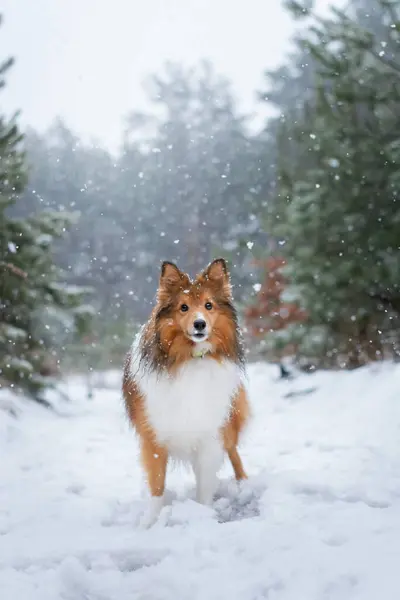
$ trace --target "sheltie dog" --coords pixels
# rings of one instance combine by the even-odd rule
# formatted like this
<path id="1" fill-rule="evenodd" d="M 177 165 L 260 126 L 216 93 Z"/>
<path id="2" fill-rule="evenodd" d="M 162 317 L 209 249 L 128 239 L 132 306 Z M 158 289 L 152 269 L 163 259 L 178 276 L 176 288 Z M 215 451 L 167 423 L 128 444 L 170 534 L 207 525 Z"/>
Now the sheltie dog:
<path id="1" fill-rule="evenodd" d="M 141 520 L 141 526 L 149 527 L 157 520 L 163 505 L 168 458 L 182 460 L 192 465 L 196 481 L 196 501 L 210 506 L 218 484 L 217 473 L 222 464 L 225 450 L 229 458 L 237 481 L 245 479 L 246 475 L 237 448 L 239 437 L 249 416 L 249 406 L 244 384 L 244 358 L 236 311 L 233 305 L 229 273 L 224 259 L 218 258 L 193 280 L 173 263 L 165 261 L 162 265 L 156 303 L 149 319 L 134 342 L 126 360 L 123 382 L 123 394 L 128 416 L 140 440 L 141 458 L 151 495 L 151 501 Z"/>

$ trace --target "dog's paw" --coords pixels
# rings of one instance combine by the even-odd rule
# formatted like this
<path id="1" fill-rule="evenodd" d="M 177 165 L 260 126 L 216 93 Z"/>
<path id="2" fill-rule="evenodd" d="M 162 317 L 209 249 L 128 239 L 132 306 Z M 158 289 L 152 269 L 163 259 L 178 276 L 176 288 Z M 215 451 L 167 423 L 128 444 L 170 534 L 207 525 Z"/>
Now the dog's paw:
<path id="1" fill-rule="evenodd" d="M 148 529 L 154 525 L 157 521 L 162 509 L 164 505 L 164 496 L 152 496 L 149 503 L 144 512 L 139 519 L 138 525 L 139 529 Z"/>
<path id="2" fill-rule="evenodd" d="M 141 515 L 139 519 L 137 524 L 137 528 L 140 530 L 145 530 L 149 529 L 156 523 L 157 519 L 157 517 L 155 517 L 148 512 L 150 511 L 147 511 Z"/>

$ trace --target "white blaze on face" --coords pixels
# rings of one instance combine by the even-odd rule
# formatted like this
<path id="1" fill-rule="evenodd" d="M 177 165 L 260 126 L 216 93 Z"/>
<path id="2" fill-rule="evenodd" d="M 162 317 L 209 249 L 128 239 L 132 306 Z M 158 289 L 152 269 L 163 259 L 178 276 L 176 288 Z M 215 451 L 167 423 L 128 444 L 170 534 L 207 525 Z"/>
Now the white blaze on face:
<path id="1" fill-rule="evenodd" d="M 209 329 L 207 320 L 202 312 L 199 311 L 194 314 L 193 321 L 190 333 L 191 340 L 195 342 L 200 343 L 206 341 L 210 332 Z M 205 329 L 200 331 L 195 328 L 194 323 L 198 320 L 205 321 L 206 325 Z"/>

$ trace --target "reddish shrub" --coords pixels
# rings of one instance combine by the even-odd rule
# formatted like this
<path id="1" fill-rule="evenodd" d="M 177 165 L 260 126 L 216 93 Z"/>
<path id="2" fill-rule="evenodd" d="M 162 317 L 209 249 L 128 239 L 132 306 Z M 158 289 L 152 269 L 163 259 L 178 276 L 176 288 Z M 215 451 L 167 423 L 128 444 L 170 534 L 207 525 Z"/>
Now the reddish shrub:
<path id="1" fill-rule="evenodd" d="M 287 284 L 286 279 L 280 269 L 287 263 L 282 257 L 271 257 L 262 261 L 257 261 L 258 266 L 261 266 L 265 274 L 261 287 L 257 294 L 255 303 L 247 308 L 245 312 L 246 324 L 251 335 L 258 338 L 267 336 L 269 332 L 277 331 L 283 329 L 292 323 L 306 320 L 306 314 L 294 303 L 290 303 L 282 301 L 282 294 Z M 288 351 L 293 351 L 291 347 Z"/>

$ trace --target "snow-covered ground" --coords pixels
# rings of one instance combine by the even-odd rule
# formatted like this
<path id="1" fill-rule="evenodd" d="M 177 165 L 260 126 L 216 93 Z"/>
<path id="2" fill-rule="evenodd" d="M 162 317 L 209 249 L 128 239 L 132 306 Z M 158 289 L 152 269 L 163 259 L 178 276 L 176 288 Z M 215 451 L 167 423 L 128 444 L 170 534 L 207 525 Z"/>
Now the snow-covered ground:
<path id="1" fill-rule="evenodd" d="M 385 364 L 348 373 L 320 373 L 300 376 L 291 382 L 277 381 L 275 368 L 259 364 L 249 367 L 249 384 L 254 416 L 242 445 L 242 456 L 251 478 L 239 491 L 232 482 L 229 464 L 221 473 L 221 491 L 212 511 L 191 501 L 193 481 L 191 474 L 179 470 L 168 475 L 168 486 L 171 491 L 171 504 L 164 509 L 160 522 L 145 532 L 135 526 L 144 505 L 142 474 L 137 459 L 137 443 L 125 420 L 118 386 L 118 374 L 109 373 L 110 389 L 97 390 L 93 399 L 87 400 L 82 382 L 77 379 L 68 382 L 71 403 L 57 403 L 57 414 L 19 400 L 21 415 L 16 419 L 0 409 L 0 598 L 10 600 L 399 600 L 400 594 L 400 366 Z"/>

